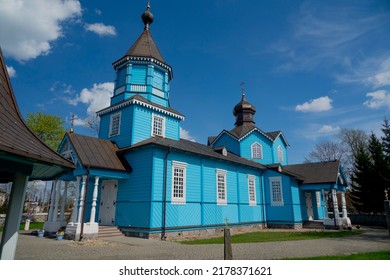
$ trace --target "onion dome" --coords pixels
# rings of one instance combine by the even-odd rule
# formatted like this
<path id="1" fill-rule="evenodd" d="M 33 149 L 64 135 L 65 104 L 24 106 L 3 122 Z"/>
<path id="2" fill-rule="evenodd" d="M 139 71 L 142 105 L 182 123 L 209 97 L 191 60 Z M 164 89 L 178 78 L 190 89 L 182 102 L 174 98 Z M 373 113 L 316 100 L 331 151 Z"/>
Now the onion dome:
<path id="1" fill-rule="evenodd" d="M 152 13 L 150 11 L 150 4 L 148 4 L 147 7 L 147 9 L 141 16 L 145 26 L 145 30 L 149 30 L 150 24 L 152 24 L 154 19 L 154 17 Z"/>
<path id="2" fill-rule="evenodd" d="M 243 92 L 241 101 L 237 104 L 235 106 L 233 110 L 233 114 L 236 118 L 236 120 L 235 125 L 238 126 L 247 124 L 252 125 L 256 124 L 255 123 L 254 119 L 254 115 L 256 112 L 256 108 L 246 100 L 245 95 Z"/>

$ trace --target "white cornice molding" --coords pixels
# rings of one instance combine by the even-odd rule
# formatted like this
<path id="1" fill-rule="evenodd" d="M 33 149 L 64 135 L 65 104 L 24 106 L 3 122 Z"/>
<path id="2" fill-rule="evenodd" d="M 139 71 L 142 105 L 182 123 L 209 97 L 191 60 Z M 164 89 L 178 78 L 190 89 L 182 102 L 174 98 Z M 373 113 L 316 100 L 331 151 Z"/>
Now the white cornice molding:
<path id="1" fill-rule="evenodd" d="M 152 105 L 139 100 L 133 98 L 133 99 L 128 100 L 119 104 L 115 105 L 97 112 L 97 114 L 99 117 L 101 116 L 112 112 L 128 106 L 131 105 L 138 105 L 164 114 L 178 119 L 182 121 L 183 119 L 184 121 L 184 116 L 177 114 L 172 112 Z"/>

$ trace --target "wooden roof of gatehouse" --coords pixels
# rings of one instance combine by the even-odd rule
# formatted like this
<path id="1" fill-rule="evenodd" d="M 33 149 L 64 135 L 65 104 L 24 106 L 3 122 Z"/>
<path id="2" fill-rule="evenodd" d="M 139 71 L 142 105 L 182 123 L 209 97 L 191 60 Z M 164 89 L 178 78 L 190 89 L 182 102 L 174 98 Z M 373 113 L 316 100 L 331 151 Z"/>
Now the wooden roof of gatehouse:
<path id="1" fill-rule="evenodd" d="M 0 50 L 0 182 L 7 182 L 12 181 L 13 174 L 20 172 L 29 173 L 30 179 L 52 179 L 74 168 L 74 164 L 63 157 L 49 147 L 32 132 L 27 125 L 21 115 L 15 98 L 1 49 Z M 21 166 L 33 166 L 31 171 L 21 170 Z"/>

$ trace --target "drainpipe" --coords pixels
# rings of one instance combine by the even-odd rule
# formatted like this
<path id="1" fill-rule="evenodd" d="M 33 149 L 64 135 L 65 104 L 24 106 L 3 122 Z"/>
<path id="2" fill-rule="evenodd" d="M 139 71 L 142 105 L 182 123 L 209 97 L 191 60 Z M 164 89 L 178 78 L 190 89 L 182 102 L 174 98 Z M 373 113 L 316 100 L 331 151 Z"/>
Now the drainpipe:
<path id="1" fill-rule="evenodd" d="M 85 184 L 84 201 L 83 210 L 82 221 L 81 226 L 80 237 L 79 241 L 82 241 L 83 237 L 84 230 L 85 212 L 86 208 L 86 204 L 88 189 L 89 180 L 90 172 L 90 166 L 87 166 L 87 176 Z"/>
<path id="2" fill-rule="evenodd" d="M 168 161 L 168 156 L 171 152 L 171 148 L 169 145 L 168 150 L 165 155 L 164 162 L 164 170 L 163 175 L 164 173 L 163 184 L 163 206 L 162 225 L 162 231 L 161 240 L 166 240 L 166 209 L 167 189 L 167 181 Z"/>
<path id="3" fill-rule="evenodd" d="M 262 215 L 263 223 L 262 221 L 263 226 L 263 230 L 264 229 L 266 225 L 265 216 L 265 197 L 264 199 L 265 193 L 264 179 L 263 177 L 264 171 L 261 171 L 260 174 L 260 190 L 262 189 L 261 195 L 262 211 Z"/>

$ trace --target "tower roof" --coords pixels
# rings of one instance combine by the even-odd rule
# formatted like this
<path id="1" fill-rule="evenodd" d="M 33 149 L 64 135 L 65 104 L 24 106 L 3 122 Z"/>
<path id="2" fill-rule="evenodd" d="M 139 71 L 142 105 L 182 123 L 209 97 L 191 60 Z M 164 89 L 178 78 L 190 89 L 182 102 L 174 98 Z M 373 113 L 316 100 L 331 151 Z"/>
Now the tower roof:
<path id="1" fill-rule="evenodd" d="M 254 125 L 255 122 L 253 117 L 256 112 L 256 108 L 246 100 L 245 95 L 245 93 L 242 93 L 242 97 L 241 101 L 237 104 L 235 106 L 233 110 L 233 114 L 236 118 L 235 126 L 248 125 Z"/>
<path id="2" fill-rule="evenodd" d="M 145 29 L 135 42 L 125 54 L 124 56 L 148 57 L 151 57 L 156 59 L 160 61 L 161 62 L 165 63 L 165 62 L 155 42 L 152 37 L 149 29 Z"/>
<path id="3" fill-rule="evenodd" d="M 144 24 L 144 30 L 135 42 L 125 54 L 124 57 L 128 56 L 143 57 L 154 58 L 158 60 L 163 63 L 165 62 L 155 42 L 152 37 L 150 30 L 150 25 L 154 22 L 154 17 L 150 10 L 150 4 L 148 4 L 145 12 L 141 16 L 142 20 Z"/>

